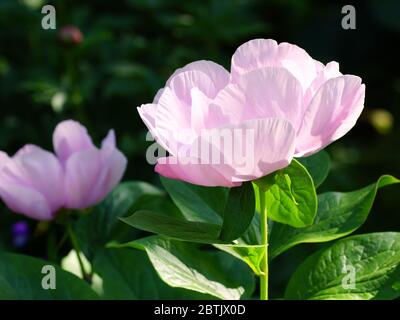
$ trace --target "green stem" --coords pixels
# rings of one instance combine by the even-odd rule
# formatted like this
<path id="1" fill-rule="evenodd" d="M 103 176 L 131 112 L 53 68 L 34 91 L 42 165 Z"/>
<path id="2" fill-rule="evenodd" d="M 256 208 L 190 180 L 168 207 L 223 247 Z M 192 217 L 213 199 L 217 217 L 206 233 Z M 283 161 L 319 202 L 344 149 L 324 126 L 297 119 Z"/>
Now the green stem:
<path id="1" fill-rule="evenodd" d="M 71 225 L 68 221 L 67 226 L 67 231 L 73 247 L 76 253 L 77 257 L 80 267 L 83 278 L 84 279 L 89 282 L 90 282 L 90 276 L 86 271 L 83 262 L 81 258 L 81 250 L 77 239 L 75 234 L 72 229 Z"/>
<path id="2" fill-rule="evenodd" d="M 265 196 L 263 191 L 259 187 L 260 207 L 260 213 L 261 217 L 260 221 L 261 237 L 262 245 L 264 245 L 265 249 L 264 257 L 261 263 L 261 269 L 262 273 L 260 276 L 260 300 L 268 300 L 268 242 L 268 229 L 267 208 L 265 202 Z"/>

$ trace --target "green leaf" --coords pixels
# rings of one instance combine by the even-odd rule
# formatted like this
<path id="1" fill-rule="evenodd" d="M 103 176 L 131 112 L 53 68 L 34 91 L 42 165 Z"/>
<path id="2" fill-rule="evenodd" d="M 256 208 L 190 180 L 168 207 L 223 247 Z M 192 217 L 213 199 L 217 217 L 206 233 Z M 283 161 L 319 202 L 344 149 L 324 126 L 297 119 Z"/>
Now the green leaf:
<path id="1" fill-rule="evenodd" d="M 220 226 L 215 224 L 200 222 L 188 221 L 159 213 L 145 210 L 141 210 L 128 217 L 124 218 L 120 218 L 122 221 L 136 228 L 146 231 L 162 235 L 176 239 L 187 241 L 205 243 L 215 243 L 219 242 Z"/>
<path id="2" fill-rule="evenodd" d="M 229 188 L 215 187 L 206 187 L 194 185 L 180 181 L 163 177 L 160 177 L 162 183 L 168 193 L 176 205 L 181 211 L 183 215 L 187 220 L 217 224 L 221 224 L 224 211 L 229 192 Z"/>
<path id="3" fill-rule="evenodd" d="M 177 288 L 172 288 L 163 282 L 155 271 L 148 258 L 146 253 L 138 250 L 124 249 L 103 249 L 97 254 L 93 264 L 94 270 L 102 279 L 101 298 L 106 299 L 140 300 L 165 299 L 171 300 L 180 299 L 210 299 L 212 297 L 188 290 Z"/>
<path id="4" fill-rule="evenodd" d="M 260 267 L 260 263 L 265 253 L 265 247 L 261 244 L 260 223 L 260 218 L 257 212 L 253 217 L 252 221 L 250 225 L 242 236 L 233 243 L 235 244 L 212 244 L 217 248 L 245 262 L 253 271 L 256 275 L 260 275 L 261 272 Z"/>
<path id="5" fill-rule="evenodd" d="M 317 188 L 324 182 L 328 175 L 330 170 L 331 164 L 329 155 L 326 151 L 322 150 L 308 157 L 302 158 L 297 159 L 308 171 L 312 177 L 314 182 L 315 187 Z"/>
<path id="6" fill-rule="evenodd" d="M 115 238 L 119 239 L 126 231 L 119 228 L 124 225 L 117 219 L 126 214 L 131 207 L 144 196 L 151 195 L 161 197 L 165 194 L 160 190 L 147 183 L 134 181 L 122 183 L 114 189 L 106 199 L 98 205 L 94 207 L 90 213 L 81 216 L 74 226 L 78 239 L 86 256 L 91 260 L 94 256 L 96 251 L 103 247 L 111 238 Z"/>
<path id="7" fill-rule="evenodd" d="M 256 245 L 261 244 L 260 220 L 260 215 L 256 212 L 254 216 L 250 225 L 242 236 L 238 239 L 238 243 L 252 245 Z M 268 224 L 269 230 L 271 225 L 272 227 L 272 221 L 269 221 Z"/>
<path id="8" fill-rule="evenodd" d="M 258 277 L 261 273 L 261 267 L 260 265 L 264 256 L 265 252 L 265 246 L 261 245 L 256 245 L 236 244 L 232 245 L 226 244 L 214 244 L 215 247 L 241 260 L 247 264 Z"/>
<path id="9" fill-rule="evenodd" d="M 56 300 L 79 299 L 99 299 L 96 294 L 85 281 L 49 262 L 28 256 L 10 253 L 0 252 L 0 299 L 23 300 Z M 53 266 L 55 271 L 55 281 L 56 289 L 46 290 L 42 288 L 42 280 L 47 275 L 51 275 L 49 271 L 42 272 L 42 268 L 48 265 Z"/>
<path id="10" fill-rule="evenodd" d="M 358 190 L 343 193 L 339 192 L 330 192 L 324 193 L 318 196 L 318 211 L 313 225 L 303 228 L 293 228 L 287 225 L 275 223 L 270 234 L 270 247 L 269 251 L 271 260 L 272 259 L 292 247 L 301 243 L 324 242 L 336 239 L 347 235 L 351 233 L 361 226 L 365 221 L 371 209 L 378 189 L 391 184 L 399 183 L 400 180 L 388 175 L 379 178 L 377 182 Z"/>
<path id="11" fill-rule="evenodd" d="M 208 251 L 200 250 L 195 245 L 185 242 L 170 240 L 157 236 L 153 236 L 128 243 L 122 246 L 128 246 L 146 251 L 152 264 L 162 280 L 172 287 L 176 287 L 183 288 L 214 296 L 221 299 L 237 299 L 250 297 L 254 290 L 255 282 L 254 276 L 248 268 L 240 261 L 222 252 Z"/>
<path id="12" fill-rule="evenodd" d="M 255 199 L 253 187 L 251 183 L 244 183 L 239 187 L 235 187 L 230 190 L 223 218 L 223 223 L 220 235 L 220 239 L 223 241 L 229 242 L 238 238 L 247 230 L 253 218 L 255 210 Z"/>
<path id="13" fill-rule="evenodd" d="M 255 187 L 256 193 L 260 188 L 263 193 L 268 211 L 268 215 L 272 220 L 298 228 L 304 227 L 312 224 L 314 220 L 317 210 L 317 198 L 313 180 L 308 172 L 303 165 L 294 159 L 289 166 L 272 174 L 255 181 Z M 256 198 L 259 202 L 259 197 Z M 260 208 L 258 203 L 257 208 Z"/>
<path id="14" fill-rule="evenodd" d="M 285 299 L 344 299 L 348 300 L 363 299 L 394 299 L 400 296 L 400 291 L 396 290 L 396 284 L 400 279 L 400 233 L 385 232 L 353 236 L 340 240 L 334 244 L 315 253 L 306 259 L 295 272 L 290 280 L 285 293 Z"/>

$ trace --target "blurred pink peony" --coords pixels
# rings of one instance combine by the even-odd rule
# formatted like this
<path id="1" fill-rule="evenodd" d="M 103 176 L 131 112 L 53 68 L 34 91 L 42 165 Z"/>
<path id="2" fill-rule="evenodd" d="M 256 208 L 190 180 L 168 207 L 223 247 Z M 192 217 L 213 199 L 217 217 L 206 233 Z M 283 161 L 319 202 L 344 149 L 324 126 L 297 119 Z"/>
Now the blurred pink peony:
<path id="1" fill-rule="evenodd" d="M 103 141 L 101 149 L 97 149 L 93 144 L 84 127 L 76 121 L 68 120 L 59 124 L 55 130 L 53 138 L 55 150 L 58 158 L 52 153 L 33 145 L 28 145 L 19 150 L 12 158 L 0 150 L 0 197 L 12 211 L 25 215 L 37 220 L 51 220 L 60 208 L 83 209 L 99 203 L 120 181 L 126 168 L 127 162 L 126 157 L 115 147 L 115 136 L 112 129 Z"/>
<path id="2" fill-rule="evenodd" d="M 53 142 L 55 151 L 65 171 L 65 207 L 72 209 L 80 209 L 89 207 L 101 201 L 121 180 L 126 168 L 127 162 L 126 158 L 116 147 L 116 143 L 114 131 L 110 130 L 107 136 L 102 143 L 101 149 L 96 148 L 87 132 L 86 128 L 79 123 L 71 120 L 60 123 L 56 128 L 53 137 Z"/>
<path id="3" fill-rule="evenodd" d="M 157 142 L 170 153 L 170 157 L 157 159 L 156 171 L 164 176 L 206 186 L 232 186 L 239 185 L 244 181 L 254 180 L 287 166 L 293 158 L 311 155 L 346 134 L 355 124 L 363 109 L 365 88 L 359 77 L 351 75 L 341 75 L 337 62 L 330 62 L 326 66 L 310 57 L 307 52 L 297 46 L 286 43 L 279 44 L 273 40 L 257 39 L 248 42 L 239 47 L 232 58 L 231 74 L 219 65 L 209 61 L 197 61 L 177 70 L 168 80 L 166 86 L 157 93 L 153 103 L 142 105 L 138 110 L 141 117 Z M 210 157 L 199 150 L 211 150 L 219 155 L 222 161 L 210 161 Z M 245 133 L 252 133 L 252 147 L 243 151 L 243 139 L 247 139 Z M 248 162 L 245 166 L 235 160 L 236 155 L 245 156 Z M 220 137 L 232 136 L 230 142 Z"/>
<path id="4" fill-rule="evenodd" d="M 64 205 L 64 175 L 62 167 L 55 155 L 36 146 L 32 145 L 27 145 L 16 153 L 13 157 L 9 157 L 4 153 L 0 151 L 0 197 L 12 211 L 25 215 L 38 220 L 51 220 L 56 212 Z"/>

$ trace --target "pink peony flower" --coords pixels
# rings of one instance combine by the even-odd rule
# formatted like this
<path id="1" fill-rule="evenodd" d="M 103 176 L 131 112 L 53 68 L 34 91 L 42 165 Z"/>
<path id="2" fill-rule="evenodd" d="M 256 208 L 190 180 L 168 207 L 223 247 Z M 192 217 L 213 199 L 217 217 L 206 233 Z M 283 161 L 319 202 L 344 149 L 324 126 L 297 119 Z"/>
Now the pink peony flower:
<path id="1" fill-rule="evenodd" d="M 168 80 L 166 86 L 157 93 L 153 103 L 142 105 L 138 110 L 142 119 L 158 143 L 169 152 L 170 157 L 157 159 L 156 171 L 164 176 L 206 186 L 232 186 L 239 185 L 244 181 L 254 180 L 287 166 L 293 158 L 311 155 L 346 134 L 355 124 L 364 106 L 365 87 L 358 76 L 340 74 L 338 63 L 330 62 L 326 66 L 310 57 L 307 52 L 297 46 L 286 43 L 279 44 L 273 40 L 257 39 L 248 42 L 239 47 L 233 56 L 230 75 L 223 67 L 209 61 L 197 61 L 177 70 Z M 252 134 L 252 147 L 244 151 L 243 144 L 247 131 Z M 209 154 L 198 150 L 214 151 L 222 161 L 210 161 Z M 236 155 L 246 156 L 247 164 L 237 163 Z M 230 143 L 220 137 L 232 136 Z"/>
<path id="2" fill-rule="evenodd" d="M 96 148 L 88 134 L 86 129 L 80 123 L 70 120 L 61 123 L 56 127 L 53 137 L 53 142 L 55 151 L 65 171 L 65 207 L 72 209 L 81 209 L 89 207 L 101 201 L 121 180 L 126 168 L 127 162 L 126 158 L 116 147 L 116 143 L 114 131 L 110 130 L 107 136 L 102 143 L 101 149 Z"/>
<path id="3" fill-rule="evenodd" d="M 83 209 L 99 203 L 120 181 L 126 168 L 127 161 L 123 154 L 116 148 L 115 136 L 112 129 L 103 141 L 101 149 L 95 147 L 83 126 L 77 122 L 69 120 L 59 124 L 55 130 L 53 138 L 54 142 L 54 147 L 58 157 L 52 153 L 33 145 L 28 145 L 21 149 L 12 158 L 0 150 L 0 197 L 12 211 L 22 214 L 37 220 L 52 220 L 60 208 Z"/>
<path id="4" fill-rule="evenodd" d="M 57 158 L 51 153 L 33 145 L 27 145 L 21 149 L 12 157 L 8 157 L 4 152 L 0 152 L 0 197 L 12 211 L 16 212 L 38 220 L 51 220 L 56 212 L 64 205 L 64 175 L 62 167 Z"/>

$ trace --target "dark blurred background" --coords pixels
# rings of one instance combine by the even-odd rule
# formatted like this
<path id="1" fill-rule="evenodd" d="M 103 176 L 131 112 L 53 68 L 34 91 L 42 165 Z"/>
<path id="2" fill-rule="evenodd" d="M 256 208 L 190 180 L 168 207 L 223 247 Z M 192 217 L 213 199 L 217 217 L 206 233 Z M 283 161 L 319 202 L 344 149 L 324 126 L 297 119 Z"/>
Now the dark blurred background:
<path id="1" fill-rule="evenodd" d="M 51 134 L 56 124 L 63 119 L 72 118 L 80 121 L 87 126 L 94 139 L 98 144 L 110 128 L 116 129 L 119 146 L 130 160 L 125 180 L 144 180 L 158 185 L 158 177 L 145 159 L 146 141 L 146 130 L 137 113 L 136 106 L 152 101 L 154 95 L 175 69 L 195 60 L 203 59 L 214 60 L 229 69 L 231 55 L 240 44 L 254 38 L 273 38 L 279 42 L 286 41 L 301 46 L 314 58 L 324 63 L 334 60 L 340 63 L 342 72 L 361 76 L 366 86 L 366 103 L 362 117 L 351 132 L 328 148 L 332 161 L 332 171 L 321 191 L 328 190 L 346 191 L 364 186 L 375 181 L 381 174 L 390 173 L 400 178 L 400 0 L 346 2 L 313 0 L 203 0 L 135 0 L 113 1 L 106 0 L 86 1 L 0 0 L 0 149 L 12 154 L 25 143 L 36 143 L 51 150 Z M 380 191 L 368 221 L 358 232 L 400 231 L 399 190 L 394 186 Z M 305 255 L 316 248 L 312 245 L 303 245 L 284 254 L 272 265 L 272 295 L 280 296 L 287 278 Z M 25 218 L 12 214 L 1 204 L 0 215 L 0 247 L 13 247 L 10 225 Z M 41 26 L 41 7 L 50 3 L 56 7 L 57 30 L 43 30 Z M 356 8 L 356 30 L 345 30 L 341 28 L 342 6 L 350 3 Z M 23 250 L 34 254 L 34 246 L 28 244 Z"/>

